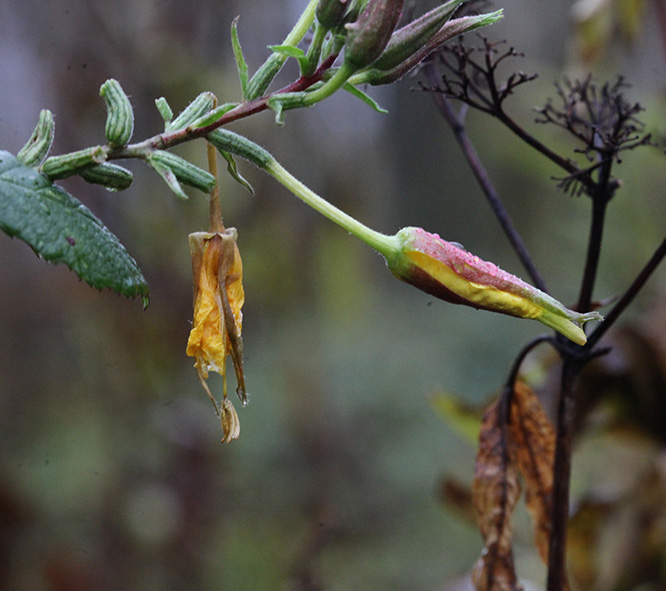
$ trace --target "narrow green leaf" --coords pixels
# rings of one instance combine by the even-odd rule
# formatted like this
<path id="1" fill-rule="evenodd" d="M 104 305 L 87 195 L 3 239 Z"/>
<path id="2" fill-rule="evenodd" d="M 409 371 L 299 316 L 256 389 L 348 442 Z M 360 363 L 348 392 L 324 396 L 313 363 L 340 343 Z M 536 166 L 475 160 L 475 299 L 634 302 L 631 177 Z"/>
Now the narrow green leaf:
<path id="1" fill-rule="evenodd" d="M 129 297 L 141 296 L 145 307 L 148 302 L 148 286 L 137 264 L 117 238 L 78 200 L 31 167 L 24 166 L 12 154 L 0 150 L 0 228 L 10 236 L 18 238 L 27 243 L 39 256 L 52 263 L 64 263 L 84 281 L 99 289 L 107 288 Z"/>
<path id="2" fill-rule="evenodd" d="M 285 56 L 295 58 L 297 59 L 306 57 L 305 52 L 300 48 L 289 45 L 273 45 L 267 47 L 274 52 Z"/>
<path id="3" fill-rule="evenodd" d="M 300 48 L 289 45 L 275 45 L 269 47 L 274 53 L 288 57 L 297 59 L 301 72 L 306 71 L 309 65 L 309 59 L 304 51 Z"/>
<path id="4" fill-rule="evenodd" d="M 173 193 L 179 198 L 183 200 L 188 200 L 188 196 L 183 190 L 175 174 L 172 169 L 161 162 L 153 158 L 146 159 L 146 161 L 162 178 Z"/>
<path id="5" fill-rule="evenodd" d="M 228 164 L 227 169 L 230 175 L 240 184 L 245 188 L 253 195 L 255 194 L 254 190 L 252 186 L 239 172 L 234 158 L 232 154 L 223 150 L 218 150 L 220 154 L 224 157 Z"/>
<path id="6" fill-rule="evenodd" d="M 343 87 L 343 89 L 362 101 L 378 112 L 384 114 L 389 112 L 385 109 L 384 109 L 373 99 L 368 95 L 350 83 L 346 83 Z"/>
<path id="7" fill-rule="evenodd" d="M 243 98 L 247 98 L 248 74 L 248 68 L 243 54 L 238 35 L 237 28 L 239 17 L 237 17 L 233 20 L 231 30 L 232 46 L 240 81 Z"/>

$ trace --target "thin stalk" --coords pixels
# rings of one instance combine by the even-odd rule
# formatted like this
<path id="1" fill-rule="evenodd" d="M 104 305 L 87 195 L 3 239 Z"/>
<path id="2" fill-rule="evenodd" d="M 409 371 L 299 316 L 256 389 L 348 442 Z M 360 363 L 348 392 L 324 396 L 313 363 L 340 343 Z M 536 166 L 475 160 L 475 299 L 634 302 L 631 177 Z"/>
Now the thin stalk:
<path id="1" fill-rule="evenodd" d="M 212 233 L 224 232 L 225 228 L 223 222 L 220 199 L 219 183 L 218 181 L 209 193 L 209 231 Z M 210 173 L 218 180 L 217 153 L 215 148 L 209 143 L 206 144 L 207 152 L 208 168 Z"/>
<path id="2" fill-rule="evenodd" d="M 311 106 L 327 98 L 341 88 L 357 70 L 357 68 L 347 63 L 343 63 L 342 65 L 324 85 L 306 94 L 303 98 L 302 106 Z"/>
<path id="3" fill-rule="evenodd" d="M 249 99 L 255 99 L 263 95 L 272 81 L 279 72 L 287 59 L 287 56 L 283 54 L 273 53 L 262 65 L 252 77 L 248 84 L 246 94 Z M 297 22 L 284 40 L 282 45 L 296 46 L 303 38 L 313 24 L 315 17 L 315 11 L 318 0 L 310 0 L 308 5 Z"/>
<path id="4" fill-rule="evenodd" d="M 492 183 L 466 131 L 463 121 L 454 111 L 448 99 L 441 93 L 433 93 L 434 100 L 440 112 L 449 125 L 466 159 L 490 206 L 524 267 L 534 283 L 541 291 L 548 293 L 546 282 L 533 261 L 527 248 Z M 437 83 L 434 69 L 430 63 L 426 69 L 426 73 L 432 85 Z"/>
<path id="5" fill-rule="evenodd" d="M 292 175 L 277 162 L 273 159 L 263 169 L 270 174 L 279 182 L 305 203 L 379 252 L 386 257 L 393 255 L 398 247 L 398 241 L 396 237 L 386 235 L 371 229 L 328 202 L 313 191 Z"/>
<path id="6" fill-rule="evenodd" d="M 577 306 L 578 312 L 591 309 L 592 298 L 600 257 L 607 205 L 607 201 L 599 199 L 594 199 L 593 204 L 587 255 L 581 288 Z"/>
<path id="7" fill-rule="evenodd" d="M 665 238 L 636 278 L 624 294 L 611 310 L 605 317 L 605 320 L 591 333 L 586 346 L 591 349 L 614 324 L 619 317 L 635 298 L 642 289 L 658 266 L 659 266 L 666 256 L 666 238 Z"/>
<path id="8" fill-rule="evenodd" d="M 582 366 L 578 360 L 565 358 L 562 371 L 556 431 L 556 446 L 553 470 L 553 486 L 551 526 L 548 561 L 547 591 L 562 591 L 567 588 L 566 565 L 566 538 L 569 514 L 569 505 L 572 447 L 575 418 L 575 383 Z"/>

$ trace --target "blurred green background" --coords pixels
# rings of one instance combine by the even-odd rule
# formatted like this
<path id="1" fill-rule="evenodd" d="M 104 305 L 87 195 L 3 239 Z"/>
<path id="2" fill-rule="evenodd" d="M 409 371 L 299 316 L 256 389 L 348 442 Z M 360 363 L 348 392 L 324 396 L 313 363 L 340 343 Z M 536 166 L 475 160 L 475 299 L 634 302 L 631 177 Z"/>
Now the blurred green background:
<path id="1" fill-rule="evenodd" d="M 230 446 L 219 446 L 220 426 L 184 352 L 191 319 L 191 282 L 187 234 L 207 227 L 206 197 L 193 191 L 188 202 L 178 202 L 154 173 L 132 162 L 136 182 L 128 192 L 114 195 L 72 179 L 63 183 L 118 235 L 140 264 L 151 287 L 151 307 L 88 288 L 62 266 L 45 265 L 22 243 L 0 234 L 0 589 L 23 591 L 62 590 L 342 590 L 357 589 L 426 590 L 454 588 L 474 562 L 482 544 L 470 521 L 440 499 L 444 476 L 468 486 L 473 475 L 474 447 L 456 436 L 431 407 L 430 396 L 444 390 L 476 403 L 494 395 L 522 344 L 542 331 L 540 325 L 446 305 L 393 280 L 381 259 L 244 162 L 240 166 L 257 191 L 253 198 L 224 176 L 222 186 L 225 224 L 237 227 L 245 274 L 244 343 L 250 405 L 240 410 L 241 438 Z M 230 21 L 240 13 L 239 33 L 251 70 L 269 55 L 265 45 L 279 43 L 305 6 L 305 0 L 161 1 L 4 0 L 0 5 L 0 148 L 16 153 L 29 137 L 41 107 L 56 113 L 55 154 L 102 142 L 105 114 L 98 87 L 109 77 L 117 78 L 131 97 L 137 118 L 134 139 L 149 137 L 161 127 L 154 99 L 164 95 L 177 112 L 202 90 L 213 90 L 221 102 L 239 100 L 229 38 Z M 391 114 L 381 116 L 346 94 L 306 111 L 291 111 L 280 129 L 267 112 L 232 127 L 262 144 L 309 186 L 374 228 L 390 233 L 406 225 L 420 225 L 519 275 L 523 273 L 428 94 L 413 91 L 417 80 L 409 77 L 394 86 L 369 91 Z M 592 71 L 602 80 L 622 73 L 633 86 L 628 99 L 645 104 L 648 127 L 659 135 L 664 109 L 664 54 L 651 5 L 645 5 L 633 44 L 612 43 L 590 63 L 584 63 L 574 33 L 570 3 L 509 0 L 502 23 L 484 32 L 493 39 L 506 39 L 526 56 L 509 67 L 540 75 L 508 103 L 516 119 L 564 151 L 564 135 L 533 125 L 533 107 L 544 104 L 555 80 Z M 470 113 L 470 132 L 501 194 L 556 297 L 573 302 L 581 273 L 589 213 L 588 201 L 558 194 L 549 178 L 559 172 L 489 119 Z M 598 294 L 601 298 L 621 291 L 664 234 L 666 171 L 658 149 L 627 155 L 617 172 L 625 183 L 609 216 Z M 636 316 L 662 296 L 665 277 L 661 271 L 631 312 Z M 203 164 L 204 144 L 194 142 L 175 151 Z M 415 15 L 434 4 L 417 2 Z"/>

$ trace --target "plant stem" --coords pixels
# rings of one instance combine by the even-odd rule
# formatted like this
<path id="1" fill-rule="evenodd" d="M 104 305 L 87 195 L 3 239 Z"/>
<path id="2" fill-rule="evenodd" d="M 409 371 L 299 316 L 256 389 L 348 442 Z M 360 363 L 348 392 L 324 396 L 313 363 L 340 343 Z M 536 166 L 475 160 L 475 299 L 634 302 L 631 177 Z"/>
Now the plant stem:
<path id="1" fill-rule="evenodd" d="M 586 346 L 591 349 L 614 324 L 619 317 L 635 298 L 642 289 L 657 268 L 666 256 L 666 237 L 655 251 L 652 256 L 624 294 L 611 310 L 610 313 L 605 316 L 605 320 L 591 333 Z"/>
<path id="2" fill-rule="evenodd" d="M 247 87 L 247 96 L 251 99 L 255 99 L 263 95 L 272 81 L 279 72 L 287 59 L 286 55 L 277 53 L 273 53 L 260 67 L 250 80 Z M 290 32 L 284 40 L 282 45 L 296 46 L 303 38 L 314 22 L 315 15 L 315 11 L 318 0 L 311 0 Z"/>
<path id="3" fill-rule="evenodd" d="M 355 67 L 345 62 L 325 84 L 317 89 L 306 94 L 303 99 L 303 106 L 311 106 L 327 98 L 342 87 L 357 70 Z"/>
<path id="4" fill-rule="evenodd" d="M 219 186 L 218 181 L 209 193 L 209 231 L 212 233 L 225 232 L 221 210 Z M 218 180 L 217 155 L 217 151 L 210 143 L 206 143 L 208 166 L 209 172 Z"/>
<path id="5" fill-rule="evenodd" d="M 456 115 L 449 100 L 441 93 L 433 93 L 434 100 L 440 112 L 451 128 L 453 133 L 481 188 L 517 255 L 534 283 L 541 291 L 548 293 L 546 282 L 534 263 L 527 248 L 492 183 L 466 131 L 462 118 Z M 433 87 L 437 82 L 435 72 L 432 64 L 427 65 L 426 74 Z"/>
<path id="6" fill-rule="evenodd" d="M 570 357 L 565 357 L 562 369 L 556 432 L 556 446 L 553 470 L 553 488 L 550 541 L 549 545 L 548 566 L 547 591 L 563 591 L 567 589 L 566 564 L 566 538 L 569 514 L 569 498 L 573 434 L 575 421 L 575 383 L 582 366 L 581 360 Z"/>
<path id="7" fill-rule="evenodd" d="M 268 173 L 305 203 L 373 248 L 386 257 L 390 256 L 395 253 L 398 247 L 398 241 L 396 237 L 383 234 L 371 229 L 336 207 L 315 193 L 281 166 L 274 158 L 264 169 Z"/>

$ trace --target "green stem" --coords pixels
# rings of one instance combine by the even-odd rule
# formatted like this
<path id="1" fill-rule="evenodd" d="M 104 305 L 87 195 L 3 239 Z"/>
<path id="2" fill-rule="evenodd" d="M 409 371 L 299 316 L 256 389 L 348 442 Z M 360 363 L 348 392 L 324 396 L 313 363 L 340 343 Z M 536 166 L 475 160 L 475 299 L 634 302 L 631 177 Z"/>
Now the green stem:
<path id="1" fill-rule="evenodd" d="M 345 62 L 324 85 L 304 95 L 302 102 L 302 106 L 311 106 L 329 97 L 342 87 L 357 70 L 357 68 Z"/>
<path id="2" fill-rule="evenodd" d="M 399 248 L 397 237 L 383 234 L 369 228 L 351 216 L 334 206 L 310 189 L 281 166 L 274 158 L 273 159 L 262 168 L 279 182 L 305 203 L 386 257 L 394 255 Z"/>
<path id="3" fill-rule="evenodd" d="M 310 77 L 315 71 L 321 55 L 322 46 L 328 31 L 318 23 L 316 23 L 313 37 L 307 53 L 308 64 L 306 69 L 301 72 L 302 77 Z"/>
<path id="4" fill-rule="evenodd" d="M 248 83 L 246 94 L 248 100 L 252 100 L 263 95 L 272 81 L 285 63 L 287 56 L 282 54 L 273 53 L 262 65 L 257 71 Z M 315 17 L 315 11 L 318 0 L 311 0 L 297 22 L 284 40 L 282 45 L 297 46 L 313 24 Z"/>

